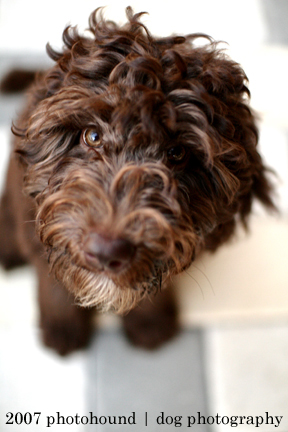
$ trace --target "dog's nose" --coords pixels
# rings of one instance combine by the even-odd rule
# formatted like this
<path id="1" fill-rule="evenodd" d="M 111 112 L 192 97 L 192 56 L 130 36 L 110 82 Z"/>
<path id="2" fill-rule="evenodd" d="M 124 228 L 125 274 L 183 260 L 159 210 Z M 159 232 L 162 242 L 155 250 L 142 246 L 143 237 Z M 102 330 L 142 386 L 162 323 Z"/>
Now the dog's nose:
<path id="1" fill-rule="evenodd" d="M 136 249 L 134 245 L 129 241 L 125 239 L 118 238 L 114 238 L 106 237 L 95 232 L 88 235 L 86 240 L 84 244 L 84 251 L 86 256 L 88 260 L 93 262 L 95 259 L 103 266 L 109 270 L 116 273 L 124 269 L 133 257 Z"/>

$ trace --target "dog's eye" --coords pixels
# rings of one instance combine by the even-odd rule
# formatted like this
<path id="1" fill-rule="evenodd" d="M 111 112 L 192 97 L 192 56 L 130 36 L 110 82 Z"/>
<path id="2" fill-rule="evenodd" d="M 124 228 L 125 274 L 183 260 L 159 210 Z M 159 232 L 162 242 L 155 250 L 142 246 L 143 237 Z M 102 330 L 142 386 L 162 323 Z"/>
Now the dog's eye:
<path id="1" fill-rule="evenodd" d="M 168 160 L 175 163 L 180 162 L 185 158 L 186 152 L 185 148 L 183 146 L 179 145 L 174 147 L 173 147 L 168 150 L 167 153 Z"/>
<path id="2" fill-rule="evenodd" d="M 96 129 L 91 128 L 87 128 L 82 134 L 83 140 L 86 145 L 90 147 L 98 147 L 101 143 L 101 138 L 99 134 Z"/>

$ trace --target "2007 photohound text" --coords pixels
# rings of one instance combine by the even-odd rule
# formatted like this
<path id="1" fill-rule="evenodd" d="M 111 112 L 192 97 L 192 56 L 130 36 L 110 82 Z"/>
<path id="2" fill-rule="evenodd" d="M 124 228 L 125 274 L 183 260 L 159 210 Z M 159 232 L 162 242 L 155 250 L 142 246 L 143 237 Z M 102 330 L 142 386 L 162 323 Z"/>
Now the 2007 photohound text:
<path id="1" fill-rule="evenodd" d="M 123 425 L 130 426 L 140 424 L 147 426 L 154 424 L 170 426 L 170 428 L 192 428 L 196 425 L 224 425 L 228 427 L 236 427 L 244 425 L 256 428 L 260 428 L 267 425 L 278 428 L 283 420 L 283 416 L 279 415 L 272 415 L 267 411 L 260 415 L 255 415 L 247 416 L 242 415 L 228 416 L 218 414 L 214 415 L 203 415 L 199 412 L 186 416 L 179 415 L 173 416 L 162 411 L 156 416 L 149 415 L 147 411 L 140 415 L 133 411 L 130 415 L 125 415 L 121 416 L 117 415 L 96 415 L 92 412 L 82 416 L 77 413 L 73 415 L 63 415 L 58 411 L 52 415 L 46 415 L 41 412 L 27 412 L 23 413 L 19 412 L 14 413 L 9 411 L 6 415 L 6 425 L 40 425 L 44 425 L 48 428 L 52 428 L 56 425 L 64 425 L 68 426 L 73 425 Z"/>

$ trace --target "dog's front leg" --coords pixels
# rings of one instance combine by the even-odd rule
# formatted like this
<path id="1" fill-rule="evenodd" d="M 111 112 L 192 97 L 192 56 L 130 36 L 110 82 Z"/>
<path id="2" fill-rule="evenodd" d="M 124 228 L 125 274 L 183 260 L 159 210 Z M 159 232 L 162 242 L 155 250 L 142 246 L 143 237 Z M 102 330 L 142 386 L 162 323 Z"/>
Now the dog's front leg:
<path id="1" fill-rule="evenodd" d="M 177 308 L 174 296 L 171 288 L 169 286 L 154 296 L 143 299 L 136 308 L 130 311 L 127 315 L 123 317 L 124 330 L 128 338 L 134 345 L 149 349 L 154 349 L 171 339 L 179 331 Z"/>
<path id="2" fill-rule="evenodd" d="M 75 350 L 85 347 L 88 343 L 93 330 L 93 309 L 79 307 L 75 304 L 75 300 L 72 295 L 68 293 L 66 289 L 49 274 L 47 263 L 40 257 L 35 263 L 38 272 L 39 294 L 40 318 L 40 323 L 43 341 L 45 345 L 54 349 L 61 355 L 65 355 Z"/>

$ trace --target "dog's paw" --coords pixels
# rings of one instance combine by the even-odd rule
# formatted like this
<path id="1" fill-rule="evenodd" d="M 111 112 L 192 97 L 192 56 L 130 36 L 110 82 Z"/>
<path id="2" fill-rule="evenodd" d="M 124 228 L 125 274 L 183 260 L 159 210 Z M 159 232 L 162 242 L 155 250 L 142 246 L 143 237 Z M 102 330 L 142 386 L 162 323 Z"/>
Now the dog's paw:
<path id="1" fill-rule="evenodd" d="M 144 319 L 124 319 L 124 326 L 125 332 L 128 338 L 133 345 L 152 350 L 159 347 L 164 343 L 168 341 L 176 335 L 179 329 L 178 324 L 174 319 L 169 318 L 169 316 L 161 316 L 154 319 L 142 318 Z"/>
<path id="2" fill-rule="evenodd" d="M 78 322 L 73 323 L 69 322 L 61 321 L 54 321 L 42 320 L 41 324 L 42 336 L 43 341 L 46 346 L 53 349 L 63 356 L 67 355 L 74 351 L 84 348 L 88 345 L 91 337 L 92 331 L 92 326 L 84 325 L 84 323 Z"/>
<path id="3" fill-rule="evenodd" d="M 123 317 L 123 322 L 125 333 L 132 344 L 150 350 L 157 348 L 175 336 L 179 330 L 176 307 L 173 301 L 170 297 L 164 296 L 164 298 L 153 303 L 149 299 L 144 301 L 138 306 Z"/>

